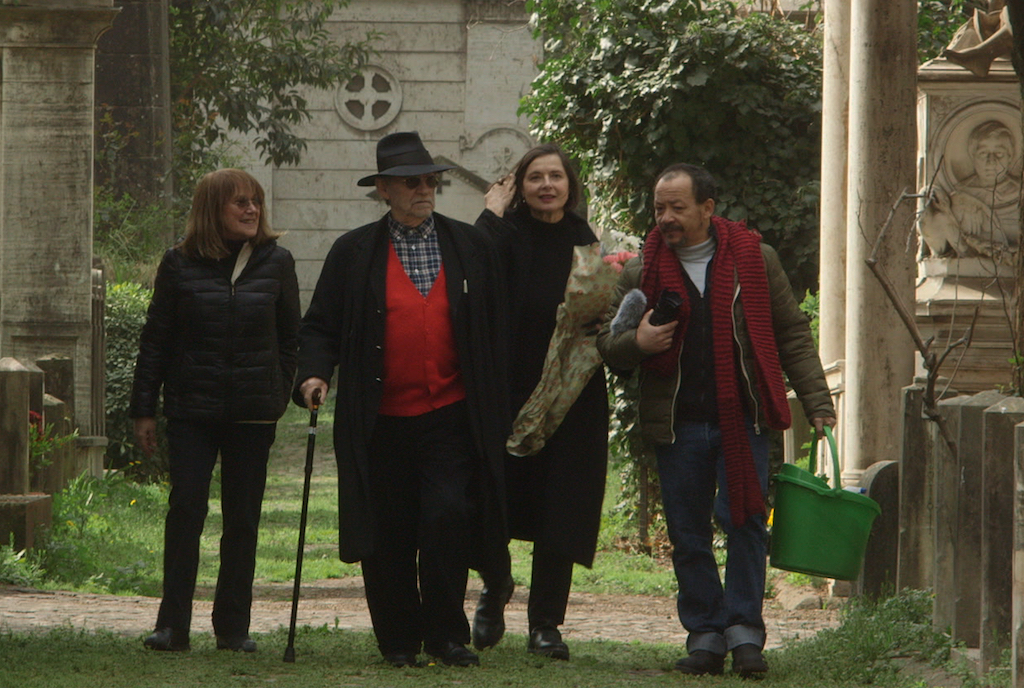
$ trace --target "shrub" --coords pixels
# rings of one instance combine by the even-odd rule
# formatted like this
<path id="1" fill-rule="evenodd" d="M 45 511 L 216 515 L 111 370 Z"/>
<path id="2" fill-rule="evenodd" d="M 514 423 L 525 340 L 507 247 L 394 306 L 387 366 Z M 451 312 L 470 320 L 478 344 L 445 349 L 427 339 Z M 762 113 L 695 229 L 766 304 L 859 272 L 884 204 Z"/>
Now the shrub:
<path id="1" fill-rule="evenodd" d="M 134 283 L 126 282 L 113 285 L 107 292 L 105 319 L 106 335 L 106 418 L 108 445 L 106 453 L 106 467 L 121 469 L 136 477 L 152 479 L 166 476 L 166 450 L 163 438 L 154 457 L 146 458 L 134 443 L 133 420 L 128 416 L 135 362 L 139 348 L 139 337 L 146 318 L 147 308 L 152 296 L 152 290 Z M 162 416 L 157 419 L 161 427 L 157 437 L 164 438 Z"/>

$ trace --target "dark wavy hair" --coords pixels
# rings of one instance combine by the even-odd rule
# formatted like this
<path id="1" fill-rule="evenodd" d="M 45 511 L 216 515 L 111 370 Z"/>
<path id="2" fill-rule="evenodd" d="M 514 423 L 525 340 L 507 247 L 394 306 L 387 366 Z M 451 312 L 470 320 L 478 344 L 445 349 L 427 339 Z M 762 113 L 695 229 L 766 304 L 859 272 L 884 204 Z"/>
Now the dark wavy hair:
<path id="1" fill-rule="evenodd" d="M 575 211 L 582 198 L 582 186 L 573 163 L 560 147 L 552 143 L 545 143 L 536 146 L 528 151 L 516 165 L 514 173 L 515 175 L 516 195 L 511 204 L 510 210 L 514 212 L 525 208 L 526 204 L 522 194 L 523 183 L 528 167 L 538 158 L 549 155 L 557 155 L 561 162 L 569 182 L 568 196 L 564 209 L 568 211 Z"/>

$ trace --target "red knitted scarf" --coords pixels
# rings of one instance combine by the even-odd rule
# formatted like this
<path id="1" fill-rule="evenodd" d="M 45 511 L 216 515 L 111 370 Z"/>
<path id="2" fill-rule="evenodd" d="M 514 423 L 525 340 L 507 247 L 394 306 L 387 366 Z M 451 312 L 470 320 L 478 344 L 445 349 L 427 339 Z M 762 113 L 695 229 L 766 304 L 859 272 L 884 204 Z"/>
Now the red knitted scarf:
<path id="1" fill-rule="evenodd" d="M 740 386 L 755 383 L 744 379 L 736 364 L 732 300 L 735 293 L 742 306 L 755 363 L 756 382 L 764 416 L 769 426 L 776 429 L 788 429 L 791 419 L 772 321 L 769 287 L 760 246 L 760 235 L 743 224 L 713 216 L 712 226 L 716 244 L 715 256 L 710 266 L 710 302 L 718 410 L 731 514 L 734 525 L 742 526 L 750 515 L 764 513 L 765 505 L 746 430 Z M 664 376 L 675 375 L 690 312 L 690 308 L 681 265 L 674 251 L 664 242 L 660 228 L 656 227 L 648 234 L 643 250 L 642 290 L 652 305 L 664 289 L 676 291 L 683 299 L 672 347 L 667 351 L 646 359 L 642 365 L 650 372 Z"/>

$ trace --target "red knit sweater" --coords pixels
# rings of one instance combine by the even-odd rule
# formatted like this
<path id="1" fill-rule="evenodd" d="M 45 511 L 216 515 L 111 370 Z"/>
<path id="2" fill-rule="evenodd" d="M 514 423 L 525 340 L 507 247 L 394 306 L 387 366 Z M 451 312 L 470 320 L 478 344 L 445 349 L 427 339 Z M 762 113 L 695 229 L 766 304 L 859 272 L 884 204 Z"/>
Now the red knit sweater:
<path id="1" fill-rule="evenodd" d="M 442 267 L 428 295 L 422 296 L 406 273 L 392 245 L 389 250 L 386 297 L 387 313 L 385 326 L 383 396 L 379 412 L 384 415 L 403 416 L 421 415 L 464 399 L 466 395 L 450 318 L 445 272 Z"/>

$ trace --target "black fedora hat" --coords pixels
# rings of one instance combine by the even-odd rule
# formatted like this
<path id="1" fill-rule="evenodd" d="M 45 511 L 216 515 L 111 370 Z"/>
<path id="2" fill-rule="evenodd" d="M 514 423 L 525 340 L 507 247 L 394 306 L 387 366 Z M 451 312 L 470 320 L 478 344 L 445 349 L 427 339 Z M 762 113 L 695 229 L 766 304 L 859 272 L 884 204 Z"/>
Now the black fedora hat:
<path id="1" fill-rule="evenodd" d="M 408 177 L 455 169 L 450 165 L 436 165 L 416 131 L 410 132 L 396 132 L 383 137 L 377 144 L 376 155 L 378 173 L 361 178 L 356 184 L 360 186 L 374 186 L 376 177 L 383 176 Z"/>

